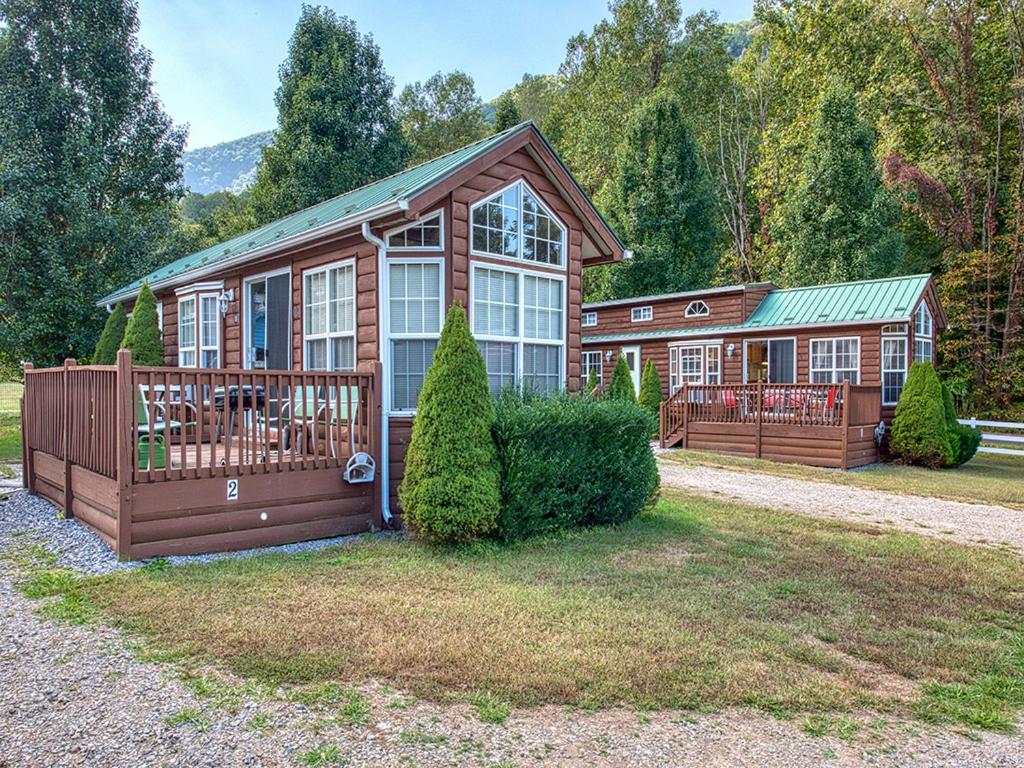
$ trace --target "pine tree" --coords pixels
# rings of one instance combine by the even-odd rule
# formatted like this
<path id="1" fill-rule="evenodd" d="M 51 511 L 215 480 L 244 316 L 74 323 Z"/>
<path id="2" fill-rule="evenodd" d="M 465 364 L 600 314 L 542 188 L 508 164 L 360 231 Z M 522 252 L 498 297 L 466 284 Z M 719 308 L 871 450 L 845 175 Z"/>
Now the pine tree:
<path id="1" fill-rule="evenodd" d="M 147 283 L 143 283 L 126 327 L 120 347 L 131 351 L 133 364 L 144 366 L 160 366 L 164 364 L 164 351 L 156 308 L 156 298 Z"/>
<path id="2" fill-rule="evenodd" d="M 638 404 L 657 416 L 662 400 L 662 386 L 660 376 L 652 360 L 647 360 L 642 370 L 640 388 L 637 400 Z"/>
<path id="3" fill-rule="evenodd" d="M 156 266 L 158 245 L 169 228 L 169 212 L 181 190 L 179 161 L 186 134 L 163 111 L 150 78 L 152 58 L 139 43 L 135 0 L 49 0 L 45 3 L 0 0 L 0 237 L 3 278 L 0 282 L 0 358 L 30 359 L 38 366 L 53 365 L 68 357 L 87 357 L 94 349 L 104 320 L 95 310 L 96 300 Z"/>
<path id="4" fill-rule="evenodd" d="M 483 360 L 470 332 L 464 307 L 456 304 L 449 310 L 432 363 L 428 371 L 418 400 L 412 435 L 406 457 L 405 473 L 399 491 L 404 518 L 418 534 L 429 541 L 467 543 L 489 533 L 496 524 L 500 501 L 500 475 L 492 430 L 496 414 Z"/>
<path id="5" fill-rule="evenodd" d="M 620 353 L 616 362 L 606 394 L 606 399 L 621 400 L 636 403 L 636 395 L 632 375 L 624 355 Z"/>
<path id="6" fill-rule="evenodd" d="M 708 285 L 720 256 L 716 243 L 719 237 L 718 212 L 715 196 L 678 99 L 668 94 L 660 94 L 636 111 L 617 154 L 617 173 L 600 197 L 611 222 L 622 239 L 635 250 L 634 258 L 615 267 L 608 278 L 612 297 L 626 297 L 702 288 Z"/>
<path id="7" fill-rule="evenodd" d="M 272 144 L 264 149 L 252 191 L 251 206 L 257 223 L 268 222 L 401 170 L 406 159 L 406 149 L 392 104 L 393 82 L 384 69 L 378 48 L 370 37 L 360 35 L 354 22 L 326 8 L 306 5 L 289 42 L 288 56 L 280 68 L 280 85 L 275 96 L 278 113 L 278 127 Z"/>
<path id="8" fill-rule="evenodd" d="M 117 352 L 124 335 L 128 319 L 122 305 L 119 303 L 114 306 L 105 323 L 91 360 L 92 365 L 112 365 L 116 363 Z"/>
<path id="9" fill-rule="evenodd" d="M 498 133 L 519 124 L 522 119 L 514 98 L 511 93 L 506 93 L 499 99 L 495 113 L 494 132 Z"/>
<path id="10" fill-rule="evenodd" d="M 417 163 L 429 160 L 452 151 L 482 138 L 487 134 L 486 122 L 472 77 L 462 71 L 454 71 L 448 74 L 437 73 L 423 83 L 415 82 L 403 89 L 398 100 L 398 108 L 403 132 L 412 152 L 410 162 Z"/>
<path id="11" fill-rule="evenodd" d="M 822 98 L 804 161 L 802 178 L 786 206 L 782 236 L 785 277 L 792 286 L 859 280 L 887 275 L 902 263 L 907 248 L 898 227 L 900 214 L 896 200 L 884 186 L 874 155 L 875 138 L 871 127 L 860 118 L 856 96 L 849 88 L 833 82 Z"/>

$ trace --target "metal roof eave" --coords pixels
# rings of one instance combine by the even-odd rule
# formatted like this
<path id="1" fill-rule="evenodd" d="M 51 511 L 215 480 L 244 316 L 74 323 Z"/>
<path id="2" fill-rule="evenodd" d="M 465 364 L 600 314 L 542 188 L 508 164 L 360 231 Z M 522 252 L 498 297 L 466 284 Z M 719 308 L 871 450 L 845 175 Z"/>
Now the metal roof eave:
<path id="1" fill-rule="evenodd" d="M 761 287 L 774 284 L 767 282 L 739 284 L 671 293 L 648 295 L 622 299 L 615 299 L 584 303 L 581 309 L 586 310 L 615 306 L 622 306 L 637 303 L 645 303 L 703 296 L 708 295 L 718 295 L 728 293 L 737 293 L 755 287 Z"/>
<path id="2" fill-rule="evenodd" d="M 215 262 L 204 267 L 186 271 L 174 276 L 157 281 L 149 286 L 154 291 L 176 286 L 273 253 L 344 230 L 381 216 L 400 211 L 408 210 L 409 204 L 406 198 L 384 202 L 353 215 L 260 247 Z M 101 307 L 136 297 L 141 287 L 128 290 L 123 290 L 108 295 L 96 302 L 96 306 Z"/>

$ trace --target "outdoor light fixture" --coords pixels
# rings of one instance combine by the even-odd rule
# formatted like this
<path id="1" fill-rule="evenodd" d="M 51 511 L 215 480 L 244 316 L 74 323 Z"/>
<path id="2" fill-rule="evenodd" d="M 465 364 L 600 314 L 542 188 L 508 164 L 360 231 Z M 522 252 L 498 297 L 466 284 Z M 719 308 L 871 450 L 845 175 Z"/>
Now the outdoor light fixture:
<path id="1" fill-rule="evenodd" d="M 734 353 L 735 349 L 735 344 L 731 343 L 727 345 L 726 349 L 727 355 L 728 357 L 732 357 Z"/>
<path id="2" fill-rule="evenodd" d="M 234 301 L 235 296 L 233 288 L 228 290 L 222 290 L 218 298 L 220 311 L 222 315 L 222 317 L 227 315 L 229 302 Z"/>
<path id="3" fill-rule="evenodd" d="M 612 359 L 614 354 L 612 350 L 609 350 L 605 352 L 605 358 L 606 362 L 610 362 Z"/>

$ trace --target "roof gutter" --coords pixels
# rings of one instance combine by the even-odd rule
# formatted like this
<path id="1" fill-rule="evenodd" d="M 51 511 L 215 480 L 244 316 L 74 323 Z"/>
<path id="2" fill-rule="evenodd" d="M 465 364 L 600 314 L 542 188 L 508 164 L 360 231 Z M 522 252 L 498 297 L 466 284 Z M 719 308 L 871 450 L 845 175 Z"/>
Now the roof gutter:
<path id="1" fill-rule="evenodd" d="M 361 229 L 361 233 L 364 239 L 376 247 L 378 259 L 377 268 L 378 347 L 381 364 L 381 406 L 380 477 L 380 494 L 382 519 L 385 525 L 391 527 L 393 518 L 390 508 L 389 435 L 389 417 L 391 390 L 390 370 L 391 372 L 390 345 L 385 343 L 386 303 L 384 299 L 386 287 L 386 243 L 372 233 L 369 221 L 363 221 Z"/>
<path id="2" fill-rule="evenodd" d="M 223 271 L 230 268 L 318 238 L 330 235 L 390 213 L 408 210 L 409 204 L 407 199 L 390 200 L 367 209 L 353 216 L 323 225 L 249 251 L 245 251 L 227 259 L 223 259 L 204 267 L 186 271 L 178 275 L 152 283 L 149 288 L 157 291 Z M 109 295 L 96 302 L 96 306 L 104 306 L 136 297 L 139 292 L 138 288 Z"/>

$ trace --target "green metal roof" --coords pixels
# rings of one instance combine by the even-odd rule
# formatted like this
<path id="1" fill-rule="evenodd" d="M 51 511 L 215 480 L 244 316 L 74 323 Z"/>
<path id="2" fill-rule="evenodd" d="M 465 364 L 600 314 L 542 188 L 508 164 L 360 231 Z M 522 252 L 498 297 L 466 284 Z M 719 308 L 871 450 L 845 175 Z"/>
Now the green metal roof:
<path id="1" fill-rule="evenodd" d="M 908 320 L 914 307 L 927 285 L 930 274 L 915 275 L 837 284 L 773 290 L 768 293 L 745 322 L 739 324 L 644 331 L 600 335 L 584 336 L 583 342 L 594 343 L 668 337 L 699 336 L 767 328 L 774 329 L 818 325 L 826 327 L 837 324 L 894 322 Z"/>
<path id="2" fill-rule="evenodd" d="M 102 298 L 97 304 L 108 304 L 134 296 L 145 280 L 152 286 L 168 280 L 177 283 L 189 273 L 205 271 L 223 261 L 244 260 L 246 255 L 326 226 L 339 224 L 391 203 L 397 207 L 496 146 L 512 135 L 528 128 L 533 123 L 525 122 L 439 157 L 340 195 L 198 252 L 183 257 L 166 265 Z"/>

